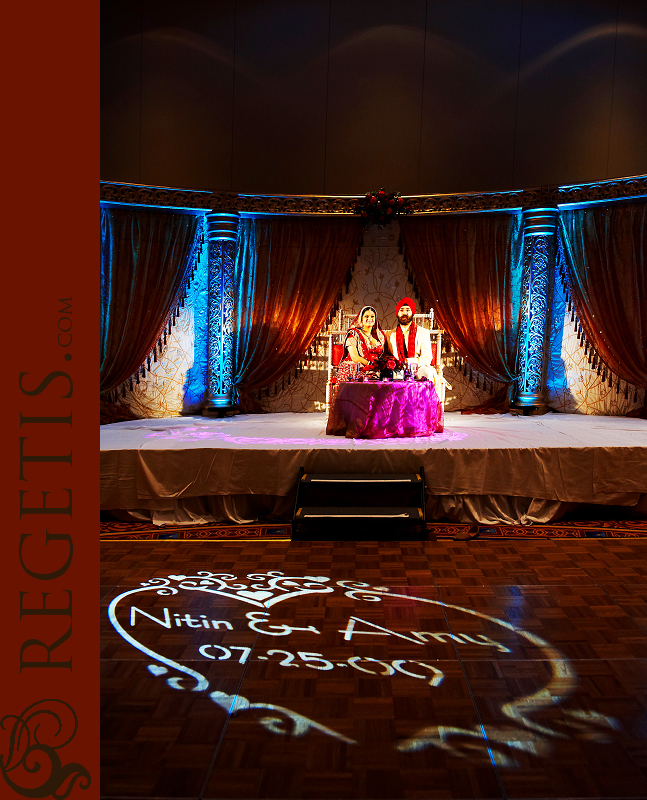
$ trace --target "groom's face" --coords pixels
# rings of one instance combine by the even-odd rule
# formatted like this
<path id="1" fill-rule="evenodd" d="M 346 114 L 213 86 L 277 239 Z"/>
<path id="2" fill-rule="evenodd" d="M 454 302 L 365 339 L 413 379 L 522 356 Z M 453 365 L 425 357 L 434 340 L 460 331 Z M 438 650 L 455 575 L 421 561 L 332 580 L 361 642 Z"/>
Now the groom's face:
<path id="1" fill-rule="evenodd" d="M 412 311 L 410 307 L 405 304 L 399 310 L 397 316 L 400 325 L 406 325 L 410 323 L 412 319 Z"/>

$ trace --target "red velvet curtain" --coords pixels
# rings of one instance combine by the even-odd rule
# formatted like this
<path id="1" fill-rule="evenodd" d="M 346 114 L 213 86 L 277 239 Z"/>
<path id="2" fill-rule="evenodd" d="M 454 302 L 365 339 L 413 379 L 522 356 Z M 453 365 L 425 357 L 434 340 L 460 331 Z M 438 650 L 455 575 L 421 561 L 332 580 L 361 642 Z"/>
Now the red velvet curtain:
<path id="1" fill-rule="evenodd" d="M 260 407 L 254 398 L 258 390 L 269 385 L 295 367 L 325 322 L 339 293 L 346 275 L 355 260 L 362 233 L 361 220 L 353 218 L 292 218 L 263 217 L 241 219 L 235 282 L 235 305 L 238 322 L 234 343 L 234 383 L 240 407 L 248 411 L 259 411 Z"/>
<path id="2" fill-rule="evenodd" d="M 100 386 L 102 396 L 116 388 L 138 370 L 159 339 L 171 311 L 178 303 L 187 278 L 198 218 L 192 215 L 129 207 L 109 207 L 101 209 L 101 360 Z"/>
<path id="3" fill-rule="evenodd" d="M 477 371 L 489 379 L 510 385 L 517 376 L 517 361 L 521 272 L 521 237 L 520 214 L 479 213 L 467 215 L 435 215 L 427 217 L 405 217 L 401 219 L 401 231 L 408 259 L 424 296 L 431 299 L 439 325 L 446 331 L 460 355 Z M 495 400 L 494 407 L 482 410 L 504 410 L 507 406 L 507 389 Z"/>
<path id="4" fill-rule="evenodd" d="M 632 203 L 619 203 L 561 212 L 559 230 L 569 272 L 573 302 L 588 340 L 609 368 L 623 380 L 640 388 L 647 388 L 647 275 L 645 271 L 645 254 L 647 250 L 647 203 L 643 201 Z"/>

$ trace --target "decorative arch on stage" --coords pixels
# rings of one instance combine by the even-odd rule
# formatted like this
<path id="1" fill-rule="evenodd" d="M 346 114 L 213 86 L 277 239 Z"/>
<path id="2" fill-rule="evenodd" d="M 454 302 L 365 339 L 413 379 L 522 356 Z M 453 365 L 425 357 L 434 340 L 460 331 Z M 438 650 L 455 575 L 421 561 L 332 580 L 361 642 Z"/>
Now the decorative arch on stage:
<path id="1" fill-rule="evenodd" d="M 319 410 L 325 405 L 326 333 L 338 308 L 354 312 L 367 303 L 376 307 L 385 328 L 394 320 L 395 303 L 402 296 L 415 296 L 424 311 L 432 307 L 444 334 L 445 374 L 455 390 L 447 395 L 446 409 L 485 413 L 506 410 L 511 401 L 520 409 L 576 411 L 580 413 L 644 415 L 647 380 L 647 291 L 644 264 L 647 179 L 643 176 L 578 186 L 546 187 L 540 190 L 410 197 L 411 214 L 383 227 L 362 228 L 349 197 L 254 196 L 102 183 L 102 399 L 106 408 L 125 407 L 137 418 L 226 410 L 236 403 L 246 411 Z"/>

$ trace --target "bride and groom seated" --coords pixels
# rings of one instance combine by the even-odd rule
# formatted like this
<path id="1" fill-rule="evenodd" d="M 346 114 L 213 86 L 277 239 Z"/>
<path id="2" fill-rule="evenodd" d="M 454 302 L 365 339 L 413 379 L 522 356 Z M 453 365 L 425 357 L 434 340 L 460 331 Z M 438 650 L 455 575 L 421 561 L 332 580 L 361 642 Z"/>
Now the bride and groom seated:
<path id="1" fill-rule="evenodd" d="M 343 349 L 343 355 L 337 370 L 337 383 L 342 383 L 359 374 L 367 379 L 378 379 L 380 375 L 380 368 L 377 362 L 385 353 L 390 354 L 401 363 L 410 360 L 417 362 L 416 380 L 432 380 L 440 398 L 444 395 L 443 387 L 447 384 L 442 375 L 442 369 L 432 365 L 432 349 L 430 330 L 415 324 L 414 317 L 416 309 L 414 301 L 406 296 L 396 306 L 397 327 L 391 330 L 384 332 L 379 324 L 375 308 L 368 306 L 363 307 L 351 324 L 346 334 Z"/>

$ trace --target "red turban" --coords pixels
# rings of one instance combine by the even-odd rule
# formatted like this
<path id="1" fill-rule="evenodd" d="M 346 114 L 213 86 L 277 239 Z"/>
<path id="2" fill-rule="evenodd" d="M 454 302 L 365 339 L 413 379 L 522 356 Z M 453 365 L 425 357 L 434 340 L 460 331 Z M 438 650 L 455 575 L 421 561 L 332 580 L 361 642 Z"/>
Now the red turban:
<path id="1" fill-rule="evenodd" d="M 402 306 L 407 305 L 411 308 L 412 316 L 416 314 L 416 307 L 414 301 L 408 297 L 403 297 L 399 302 L 396 307 L 396 317 Z"/>

